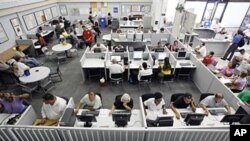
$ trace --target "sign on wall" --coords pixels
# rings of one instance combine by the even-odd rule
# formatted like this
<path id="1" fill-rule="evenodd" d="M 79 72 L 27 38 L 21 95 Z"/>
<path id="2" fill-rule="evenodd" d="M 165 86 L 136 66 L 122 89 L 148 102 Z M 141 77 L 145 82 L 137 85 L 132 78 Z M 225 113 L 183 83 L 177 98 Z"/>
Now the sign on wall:
<path id="1" fill-rule="evenodd" d="M 12 18 L 14 19 L 10 19 L 10 21 L 12 25 L 17 36 L 19 36 L 23 35 L 23 33 L 22 29 L 20 25 L 20 23 L 18 19 L 19 18 Z"/>

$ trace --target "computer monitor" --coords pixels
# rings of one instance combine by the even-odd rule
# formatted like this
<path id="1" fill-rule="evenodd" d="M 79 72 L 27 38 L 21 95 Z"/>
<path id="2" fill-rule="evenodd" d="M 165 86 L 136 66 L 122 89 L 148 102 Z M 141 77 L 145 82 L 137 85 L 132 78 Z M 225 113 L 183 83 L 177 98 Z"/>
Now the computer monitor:
<path id="1" fill-rule="evenodd" d="M 173 121 L 173 116 L 159 115 L 158 115 L 156 120 L 159 127 L 160 126 L 173 126 L 174 120 Z"/>
<path id="2" fill-rule="evenodd" d="M 185 59 L 187 54 L 188 53 L 184 50 L 178 50 L 176 58 L 179 59 Z"/>
<path id="3" fill-rule="evenodd" d="M 240 121 L 241 124 L 250 124 L 250 107 L 249 107 L 246 105 L 241 105 L 237 110 L 235 114 L 243 114 L 244 116 Z"/>
<path id="4" fill-rule="evenodd" d="M 184 120 L 185 123 L 186 121 L 186 125 L 200 125 L 202 122 L 204 118 L 205 114 L 195 113 L 191 113 L 187 114 L 187 115 Z"/>
<path id="5" fill-rule="evenodd" d="M 112 114 L 112 119 L 118 127 L 125 127 L 127 124 L 129 120 L 130 122 L 131 112 L 123 111 L 118 111 L 113 113 Z"/>
<path id="6" fill-rule="evenodd" d="M 156 47 L 155 52 L 164 52 L 164 48 L 157 48 Z"/>
<path id="7" fill-rule="evenodd" d="M 75 123 L 76 119 L 75 112 L 74 113 L 74 108 L 66 108 L 63 114 L 61 120 L 60 118 L 59 125 L 62 126 L 66 126 L 73 127 Z"/>
<path id="8" fill-rule="evenodd" d="M 135 47 L 134 46 L 133 51 L 144 51 L 145 49 L 145 47 L 144 46 L 138 46 L 140 47 Z"/>
<path id="9" fill-rule="evenodd" d="M 117 62 L 120 62 L 121 60 L 121 56 L 111 56 L 111 61 L 114 59 L 116 59 Z"/>
<path id="10" fill-rule="evenodd" d="M 94 53 L 101 53 L 101 48 L 94 48 Z"/>
<path id="11" fill-rule="evenodd" d="M 94 114 L 88 113 L 82 113 L 81 115 L 77 116 L 80 121 L 85 122 L 84 127 L 91 127 L 92 126 L 92 122 L 96 122 L 96 119 Z"/>
<path id="12" fill-rule="evenodd" d="M 167 56 L 167 54 L 165 53 L 159 53 L 158 56 L 158 60 L 164 60 Z"/>
<path id="13" fill-rule="evenodd" d="M 136 60 L 142 59 L 143 55 L 143 52 L 141 51 L 134 51 L 133 55 L 133 59 Z"/>
<path id="14" fill-rule="evenodd" d="M 235 122 L 240 122 L 241 120 L 244 116 L 243 114 L 230 114 L 226 115 L 222 118 L 220 122 L 229 122 L 227 123 L 231 124 Z"/>

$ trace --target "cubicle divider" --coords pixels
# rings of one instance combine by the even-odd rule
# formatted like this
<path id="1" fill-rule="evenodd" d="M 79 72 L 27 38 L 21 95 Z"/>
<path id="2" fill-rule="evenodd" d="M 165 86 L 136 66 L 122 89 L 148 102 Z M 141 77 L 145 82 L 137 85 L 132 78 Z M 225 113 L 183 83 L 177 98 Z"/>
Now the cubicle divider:
<path id="1" fill-rule="evenodd" d="M 22 113 L 21 117 L 19 118 L 15 124 L 16 125 L 33 125 L 34 122 L 37 118 L 38 117 L 32 105 L 31 105 L 29 106 L 28 106 L 26 110 Z"/>
<path id="2" fill-rule="evenodd" d="M 143 127 L 147 127 L 146 118 L 145 113 L 144 106 L 141 95 L 139 98 L 140 105 L 140 109 L 142 114 L 142 117 Z"/>

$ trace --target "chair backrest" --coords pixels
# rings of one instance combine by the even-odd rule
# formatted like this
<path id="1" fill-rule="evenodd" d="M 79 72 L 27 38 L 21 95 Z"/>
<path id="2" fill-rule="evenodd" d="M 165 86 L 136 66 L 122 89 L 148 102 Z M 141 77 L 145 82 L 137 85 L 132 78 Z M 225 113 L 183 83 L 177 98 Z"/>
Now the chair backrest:
<path id="1" fill-rule="evenodd" d="M 123 77 L 123 73 L 112 73 L 110 77 L 114 79 L 122 78 Z"/>
<path id="2" fill-rule="evenodd" d="M 118 95 L 115 97 L 115 101 L 122 97 L 122 95 Z"/>
<path id="3" fill-rule="evenodd" d="M 152 75 L 144 75 L 146 76 L 141 76 L 140 81 L 151 81 L 151 79 Z"/>
<path id="4" fill-rule="evenodd" d="M 154 98 L 154 94 L 150 93 L 148 94 L 143 94 L 141 97 L 143 102 L 149 99 L 150 98 Z"/>
<path id="5" fill-rule="evenodd" d="M 102 102 L 102 95 L 99 93 L 94 93 L 99 96 Z"/>
<path id="6" fill-rule="evenodd" d="M 214 93 L 202 93 L 200 96 L 199 103 L 201 101 L 208 96 L 214 95 Z"/>
<path id="7" fill-rule="evenodd" d="M 68 104 L 69 100 L 67 97 L 61 96 L 60 97 L 66 101 L 66 104 Z"/>
<path id="8" fill-rule="evenodd" d="M 173 81 L 175 75 L 174 74 L 170 74 L 168 75 L 164 75 L 162 82 L 163 81 Z"/>
<path id="9" fill-rule="evenodd" d="M 170 100 L 170 102 L 173 102 L 179 98 L 177 97 L 183 96 L 185 94 L 183 93 L 174 93 L 176 94 L 172 94 Z"/>

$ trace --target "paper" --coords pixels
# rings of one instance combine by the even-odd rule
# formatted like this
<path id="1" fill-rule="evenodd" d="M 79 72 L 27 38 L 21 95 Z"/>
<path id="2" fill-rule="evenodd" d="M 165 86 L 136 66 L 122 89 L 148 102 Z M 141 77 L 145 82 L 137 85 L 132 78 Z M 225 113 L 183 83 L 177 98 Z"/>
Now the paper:
<path id="1" fill-rule="evenodd" d="M 99 116 L 100 117 L 108 117 L 109 115 L 110 110 L 106 109 L 100 109 Z"/>

